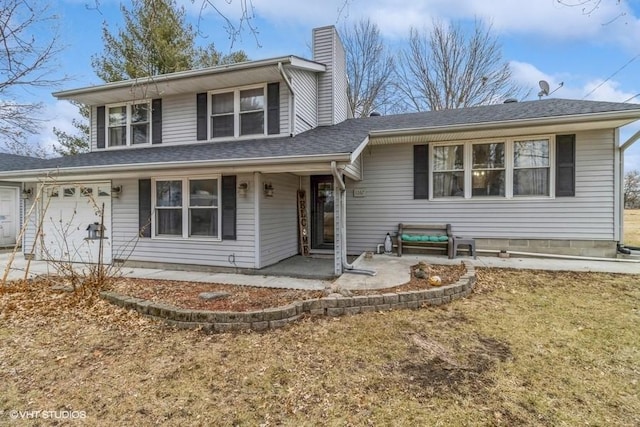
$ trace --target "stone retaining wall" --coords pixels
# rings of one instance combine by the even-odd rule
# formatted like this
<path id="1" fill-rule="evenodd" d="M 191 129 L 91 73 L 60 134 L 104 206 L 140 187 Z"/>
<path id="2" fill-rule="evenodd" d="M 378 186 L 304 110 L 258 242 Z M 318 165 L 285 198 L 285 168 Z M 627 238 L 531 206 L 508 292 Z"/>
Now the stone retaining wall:
<path id="1" fill-rule="evenodd" d="M 441 305 L 466 296 L 472 291 L 476 280 L 474 267 L 471 263 L 464 261 L 467 272 L 454 284 L 422 290 L 363 296 L 341 297 L 328 297 L 298 301 L 289 305 L 261 310 L 244 312 L 230 312 L 184 309 L 170 305 L 127 296 L 105 291 L 101 293 L 102 298 L 121 307 L 134 310 L 146 316 L 163 320 L 170 325 L 180 328 L 201 328 L 208 332 L 224 332 L 250 330 L 259 331 L 282 327 L 297 320 L 304 315 L 336 316 L 376 311 L 403 309 L 415 309 L 425 305 Z"/>

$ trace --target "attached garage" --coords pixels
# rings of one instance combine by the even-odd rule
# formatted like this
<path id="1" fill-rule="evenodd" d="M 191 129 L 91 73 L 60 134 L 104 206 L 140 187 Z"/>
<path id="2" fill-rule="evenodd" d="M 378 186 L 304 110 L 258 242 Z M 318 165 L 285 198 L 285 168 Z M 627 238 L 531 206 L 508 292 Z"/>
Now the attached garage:
<path id="1" fill-rule="evenodd" d="M 41 250 L 43 259 L 79 263 L 98 263 L 101 257 L 103 263 L 108 264 L 112 262 L 111 199 L 111 187 L 110 182 L 104 182 L 90 182 L 64 183 L 46 186 L 43 191 L 42 210 L 43 214 L 42 229 L 43 237 Z"/>

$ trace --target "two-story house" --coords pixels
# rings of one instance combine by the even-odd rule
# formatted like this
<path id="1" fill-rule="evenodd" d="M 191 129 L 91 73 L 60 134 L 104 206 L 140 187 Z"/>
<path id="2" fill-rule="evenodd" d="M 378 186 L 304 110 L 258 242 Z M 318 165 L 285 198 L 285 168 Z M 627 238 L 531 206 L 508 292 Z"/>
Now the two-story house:
<path id="1" fill-rule="evenodd" d="M 313 60 L 286 56 L 63 91 L 53 94 L 59 99 L 81 102 L 91 107 L 91 153 L 48 160 L 31 167 L 0 171 L 0 180 L 21 182 L 25 190 L 27 218 L 22 250 L 36 257 L 96 262 L 99 252 L 105 262 L 121 260 L 148 265 L 155 263 L 259 269 L 300 253 L 333 253 L 337 276 L 349 267 L 345 256 L 374 250 L 387 233 L 395 234 L 398 222 L 452 223 L 455 233 L 476 237 L 478 250 L 510 250 L 614 257 L 622 228 L 622 153 L 637 137 L 621 145 L 618 128 L 640 118 L 640 105 L 554 99 L 449 110 L 353 119 L 348 114 L 345 52 L 334 26 L 313 29 Z"/>

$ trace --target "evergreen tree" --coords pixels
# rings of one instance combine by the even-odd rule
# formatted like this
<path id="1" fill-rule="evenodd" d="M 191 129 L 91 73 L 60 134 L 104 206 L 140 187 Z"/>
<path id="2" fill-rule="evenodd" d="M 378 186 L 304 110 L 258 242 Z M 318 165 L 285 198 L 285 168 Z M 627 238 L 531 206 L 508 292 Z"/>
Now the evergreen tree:
<path id="1" fill-rule="evenodd" d="M 205 47 L 195 47 L 196 32 L 186 21 L 186 9 L 177 6 L 175 0 L 133 0 L 130 10 L 121 5 L 121 9 L 124 19 L 124 27 L 113 33 L 109 30 L 108 23 L 104 23 L 102 31 L 104 50 L 101 54 L 92 56 L 92 65 L 97 76 L 106 82 L 111 82 L 152 76 L 186 70 L 244 61 L 248 60 L 247 56 L 242 50 L 225 55 L 216 50 L 213 43 Z M 60 146 L 54 149 L 59 155 L 70 155 L 89 150 L 89 109 L 85 106 L 79 106 L 81 114 L 87 121 L 74 120 L 74 125 L 79 131 L 72 135 L 54 128 Z"/>

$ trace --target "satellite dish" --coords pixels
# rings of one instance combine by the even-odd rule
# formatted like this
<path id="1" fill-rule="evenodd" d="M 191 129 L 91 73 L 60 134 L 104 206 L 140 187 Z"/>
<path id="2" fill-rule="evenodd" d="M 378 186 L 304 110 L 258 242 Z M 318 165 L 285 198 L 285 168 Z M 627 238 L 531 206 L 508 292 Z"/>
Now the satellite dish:
<path id="1" fill-rule="evenodd" d="M 550 94 L 549 93 L 550 87 L 548 82 L 544 80 L 540 80 L 539 83 L 541 90 L 538 94 L 539 97 L 542 98 L 542 96 L 546 96 Z"/>

